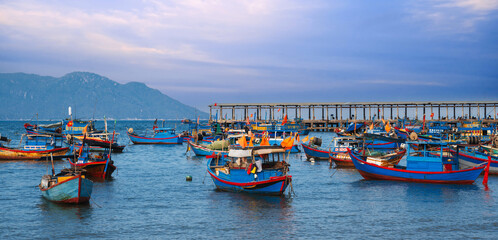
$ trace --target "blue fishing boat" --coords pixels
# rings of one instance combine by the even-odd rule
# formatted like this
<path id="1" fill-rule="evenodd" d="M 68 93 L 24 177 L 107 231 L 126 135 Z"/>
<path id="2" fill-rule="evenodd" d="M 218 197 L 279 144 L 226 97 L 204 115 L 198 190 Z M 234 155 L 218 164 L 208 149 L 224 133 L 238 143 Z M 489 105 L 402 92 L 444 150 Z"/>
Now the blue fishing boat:
<path id="1" fill-rule="evenodd" d="M 330 150 L 321 149 L 322 140 L 321 139 L 316 137 L 312 137 L 308 142 L 301 143 L 301 145 L 306 156 L 308 160 L 329 160 Z"/>
<path id="2" fill-rule="evenodd" d="M 69 203 L 76 204 L 87 203 L 90 199 L 93 187 L 93 182 L 85 177 L 85 175 L 80 171 L 75 171 L 71 169 L 64 169 L 60 174 L 54 175 L 44 175 L 39 185 L 39 189 L 41 190 L 43 197 L 50 201 L 62 203 Z"/>
<path id="3" fill-rule="evenodd" d="M 305 143 L 301 143 L 302 147 L 307 159 L 322 160 L 327 160 L 329 159 L 330 151 L 321 149 L 320 150 L 318 146 Z"/>
<path id="4" fill-rule="evenodd" d="M 229 153 L 228 157 L 210 158 L 207 164 L 207 170 L 217 188 L 225 191 L 242 192 L 254 194 L 282 195 L 292 180 L 292 176 L 288 175 L 289 165 L 285 160 L 285 149 L 279 146 L 259 146 L 254 148 L 242 149 L 231 149 Z"/>
<path id="5" fill-rule="evenodd" d="M 96 131 L 95 127 L 95 121 L 90 121 L 75 119 L 64 119 L 63 121 L 51 124 L 41 125 L 36 125 L 38 124 L 33 125 L 29 123 L 24 124 L 25 129 L 28 134 L 46 134 L 51 135 L 60 136 L 68 134 L 73 135 L 82 135 L 85 128 L 87 133 L 97 133 L 102 131 Z"/>
<path id="6" fill-rule="evenodd" d="M 60 145 L 56 144 L 55 137 L 42 135 L 23 135 L 21 138 L 22 147 L 14 148 L 4 146 L 0 144 L 0 160 L 40 160 L 52 156 L 58 159 L 68 153 L 70 149 L 69 147 L 63 147 Z"/>
<path id="7" fill-rule="evenodd" d="M 451 151 L 458 156 L 459 163 L 461 167 L 468 168 L 478 166 L 484 163 L 488 163 L 489 157 L 491 157 L 491 160 L 489 172 L 491 174 L 498 174 L 498 157 L 485 153 L 475 149 L 468 149 L 462 148 L 464 149 L 457 148 L 457 151 Z"/>
<path id="8" fill-rule="evenodd" d="M 192 141 L 188 141 L 188 149 L 193 151 L 196 156 L 203 156 L 216 155 L 227 156 L 228 154 L 228 148 L 225 150 L 218 150 L 210 149 L 207 145 L 195 143 Z"/>
<path id="9" fill-rule="evenodd" d="M 183 140 L 183 139 L 180 135 L 175 133 L 175 129 L 171 128 L 168 128 L 161 127 L 157 128 L 153 128 L 153 135 L 149 137 L 145 136 L 140 136 L 134 133 L 133 129 L 131 127 L 128 131 L 128 135 L 131 141 L 135 144 L 182 144 Z"/>
<path id="10" fill-rule="evenodd" d="M 76 152 L 74 157 L 68 159 L 73 169 L 80 170 L 84 170 L 87 176 L 93 179 L 109 179 L 116 168 L 114 162 L 111 158 L 111 154 L 112 150 L 109 149 L 109 145 L 104 146 L 104 151 L 99 153 L 91 152 L 91 145 L 96 143 L 92 140 L 88 141 L 85 136 L 82 140 L 82 144 Z"/>
<path id="11" fill-rule="evenodd" d="M 418 145 L 417 149 L 411 148 L 409 143 L 407 149 L 406 166 L 395 165 L 394 167 L 386 167 L 367 162 L 366 157 L 350 150 L 348 150 L 354 165 L 365 179 L 370 180 L 385 180 L 430 183 L 453 184 L 472 184 L 486 167 L 486 165 L 478 166 L 469 169 L 459 170 L 458 159 L 454 158 L 451 153 L 447 152 L 448 148 L 448 143 L 442 142 L 410 142 Z"/>

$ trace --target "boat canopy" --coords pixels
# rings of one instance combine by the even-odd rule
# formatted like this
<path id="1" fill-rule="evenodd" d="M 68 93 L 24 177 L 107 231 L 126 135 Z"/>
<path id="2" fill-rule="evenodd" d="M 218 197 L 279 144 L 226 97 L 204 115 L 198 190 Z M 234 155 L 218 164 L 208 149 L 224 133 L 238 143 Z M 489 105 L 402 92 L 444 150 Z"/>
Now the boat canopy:
<path id="1" fill-rule="evenodd" d="M 176 130 L 174 128 L 170 128 L 158 127 L 159 128 L 155 128 L 155 131 L 171 131 Z"/>
<path id="2" fill-rule="evenodd" d="M 231 149 L 228 154 L 229 157 L 251 157 L 252 149 Z"/>
<path id="3" fill-rule="evenodd" d="M 56 122 L 58 123 L 46 124 L 43 125 L 41 124 L 37 125 L 40 127 L 47 128 L 54 128 L 61 127 L 63 123 L 61 122 Z"/>
<path id="4" fill-rule="evenodd" d="M 267 146 L 263 147 L 259 146 L 261 147 L 254 147 L 253 152 L 252 150 L 253 155 L 269 154 L 280 153 L 285 153 L 285 149 L 279 146 Z"/>

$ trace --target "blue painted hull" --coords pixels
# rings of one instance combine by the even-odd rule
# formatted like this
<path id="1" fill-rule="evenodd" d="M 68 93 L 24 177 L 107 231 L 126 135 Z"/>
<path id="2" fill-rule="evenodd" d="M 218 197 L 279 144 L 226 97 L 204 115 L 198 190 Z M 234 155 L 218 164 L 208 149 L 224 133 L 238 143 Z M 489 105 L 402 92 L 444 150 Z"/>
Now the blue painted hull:
<path id="1" fill-rule="evenodd" d="M 417 171 L 413 171 L 395 168 L 383 167 L 363 161 L 360 157 L 349 151 L 352 160 L 354 165 L 363 177 L 368 180 L 383 180 L 402 181 L 413 182 L 430 183 L 453 184 L 472 184 L 484 169 L 485 165 L 481 166 L 481 167 L 455 171 L 433 172 Z"/>
<path id="2" fill-rule="evenodd" d="M 93 185 L 93 181 L 81 177 L 81 175 L 70 179 L 57 184 L 47 189 L 41 189 L 43 197 L 50 201 L 64 203 L 83 203 L 88 202 L 91 196 Z"/>
<path id="3" fill-rule="evenodd" d="M 257 173 L 257 178 L 254 178 L 254 174 L 247 174 L 246 169 L 231 169 L 228 175 L 221 171 L 214 171 L 211 167 L 213 159 L 209 159 L 208 162 L 208 172 L 211 176 L 214 183 L 218 189 L 226 191 L 250 193 L 253 194 L 276 195 L 282 195 L 293 178 L 288 175 L 282 176 L 282 172 L 271 170 L 264 170 L 261 172 Z"/>
<path id="4" fill-rule="evenodd" d="M 177 136 L 159 138 L 151 137 L 153 138 L 147 137 L 143 137 L 136 135 L 127 133 L 131 141 L 135 144 L 182 144 L 183 140 L 183 138 L 177 135 Z"/>
<path id="5" fill-rule="evenodd" d="M 303 150 L 306 155 L 308 159 L 312 158 L 316 160 L 328 160 L 331 152 L 320 149 L 313 148 L 308 145 L 303 143 L 302 146 Z"/>
<path id="6" fill-rule="evenodd" d="M 460 166 L 465 167 L 473 167 L 483 163 L 486 163 L 488 160 L 488 155 L 486 155 L 482 153 L 474 153 L 463 151 L 459 151 L 458 156 Z M 490 165 L 489 174 L 498 174 L 498 159 L 497 157 L 493 157 L 492 156 Z"/>
<path id="7" fill-rule="evenodd" d="M 400 147 L 400 143 L 390 142 L 383 141 L 381 140 L 375 139 L 372 141 L 366 141 L 366 147 L 370 149 L 395 149 L 399 147 Z"/>

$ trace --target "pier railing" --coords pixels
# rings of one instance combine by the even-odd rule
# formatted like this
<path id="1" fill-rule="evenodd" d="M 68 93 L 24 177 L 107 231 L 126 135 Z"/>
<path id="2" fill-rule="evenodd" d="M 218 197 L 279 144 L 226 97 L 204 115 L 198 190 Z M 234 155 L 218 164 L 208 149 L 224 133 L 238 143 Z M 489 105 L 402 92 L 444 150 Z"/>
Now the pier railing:
<path id="1" fill-rule="evenodd" d="M 320 103 L 217 103 L 209 106 L 210 110 L 210 123 L 214 122 L 218 122 L 222 124 L 229 125 L 242 121 L 261 122 L 270 122 L 281 121 L 286 115 L 289 120 L 298 119 L 306 125 L 314 130 L 329 131 L 337 127 L 343 127 L 352 122 L 363 122 L 382 121 L 382 119 L 388 121 L 396 121 L 400 119 L 419 120 L 425 119 L 427 122 L 436 121 L 456 122 L 470 120 L 480 120 L 484 123 L 497 123 L 498 112 L 496 111 L 497 101 L 465 101 L 443 102 L 436 102 L 342 102 Z"/>

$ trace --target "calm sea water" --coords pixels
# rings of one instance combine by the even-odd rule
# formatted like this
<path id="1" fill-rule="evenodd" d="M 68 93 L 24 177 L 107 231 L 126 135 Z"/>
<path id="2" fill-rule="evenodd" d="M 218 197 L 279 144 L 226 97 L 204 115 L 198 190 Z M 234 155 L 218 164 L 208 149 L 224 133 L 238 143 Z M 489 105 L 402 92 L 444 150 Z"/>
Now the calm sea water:
<path id="1" fill-rule="evenodd" d="M 257 196 L 216 191 L 211 179 L 206 174 L 206 159 L 186 153 L 186 145 L 165 146 L 155 145 L 132 145 L 127 138 L 126 129 L 132 126 L 137 132 L 152 127 L 153 121 L 117 121 L 116 130 L 120 133 L 119 142 L 127 145 L 124 153 L 112 155 L 117 169 L 111 181 L 95 183 L 90 204 L 79 206 L 54 204 L 43 199 L 37 186 L 41 178 L 49 170 L 46 162 L 0 162 L 0 239 L 31 239 L 35 238 L 54 239 L 72 238 L 85 239 L 105 238 L 114 239 L 130 238 L 217 239 L 322 239 L 349 238 L 410 239 L 428 238 L 433 239 L 495 239 L 498 232 L 498 177 L 489 177 L 490 192 L 483 189 L 481 176 L 473 185 L 458 186 L 375 181 L 364 181 L 356 171 L 329 168 L 328 162 L 306 162 L 303 154 L 293 154 L 290 159 L 295 194 L 283 197 Z M 14 139 L 10 145 L 18 144 L 23 131 L 23 122 L 0 122 L 0 133 Z M 321 137 L 326 146 L 333 135 L 329 133 L 311 133 Z M 166 125 L 182 130 L 186 125 L 170 122 Z M 57 171 L 69 164 L 58 161 L 55 166 Z M 192 182 L 185 181 L 186 174 L 194 177 Z M 103 129 L 103 125 L 100 121 L 96 127 Z"/>

